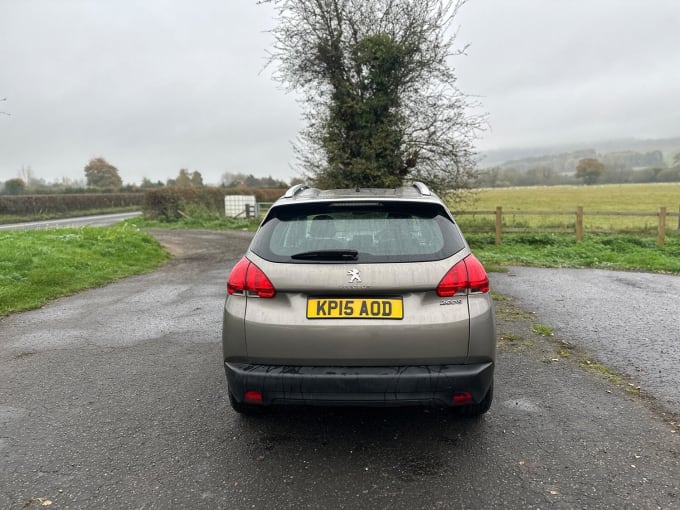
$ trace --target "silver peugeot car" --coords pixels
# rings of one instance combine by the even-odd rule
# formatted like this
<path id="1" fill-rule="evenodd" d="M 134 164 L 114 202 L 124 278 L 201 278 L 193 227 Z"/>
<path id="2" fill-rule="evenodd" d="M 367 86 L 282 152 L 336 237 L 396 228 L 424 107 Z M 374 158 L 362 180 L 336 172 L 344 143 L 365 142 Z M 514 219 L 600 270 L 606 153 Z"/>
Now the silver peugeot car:
<path id="1" fill-rule="evenodd" d="M 223 357 L 231 406 L 240 413 L 253 413 L 276 404 L 335 405 L 430 405 L 451 407 L 471 416 L 485 413 L 492 403 L 496 345 L 494 310 L 485 268 L 471 252 L 457 224 L 443 202 L 423 184 L 416 181 L 412 186 L 394 189 L 321 190 L 300 185 L 291 188 L 268 211 L 243 258 L 233 268 L 228 278 L 223 324 Z"/>

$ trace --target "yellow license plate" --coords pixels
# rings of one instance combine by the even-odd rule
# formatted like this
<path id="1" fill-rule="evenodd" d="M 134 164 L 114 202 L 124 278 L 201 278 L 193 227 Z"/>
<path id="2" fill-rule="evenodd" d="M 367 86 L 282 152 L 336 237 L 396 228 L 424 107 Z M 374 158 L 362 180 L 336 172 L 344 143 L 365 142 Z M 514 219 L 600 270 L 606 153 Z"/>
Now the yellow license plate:
<path id="1" fill-rule="evenodd" d="M 336 318 L 351 319 L 403 319 L 403 302 L 401 298 L 308 298 L 307 305 L 307 318 L 312 319 L 331 319 Z"/>

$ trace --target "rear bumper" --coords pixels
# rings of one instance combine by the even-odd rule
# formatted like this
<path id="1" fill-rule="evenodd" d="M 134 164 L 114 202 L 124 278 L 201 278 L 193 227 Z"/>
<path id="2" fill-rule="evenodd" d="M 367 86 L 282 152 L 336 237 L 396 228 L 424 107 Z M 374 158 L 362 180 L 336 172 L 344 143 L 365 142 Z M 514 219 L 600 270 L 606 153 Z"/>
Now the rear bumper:
<path id="1" fill-rule="evenodd" d="M 387 406 L 398 405 L 424 405 L 451 406 L 454 393 L 469 392 L 476 404 L 483 400 L 492 384 L 494 368 L 494 362 L 465 365 L 362 367 L 322 367 L 257 365 L 225 362 L 225 369 L 230 391 L 237 402 L 242 402 L 246 392 L 253 391 L 262 393 L 262 404 L 349 405 Z"/>

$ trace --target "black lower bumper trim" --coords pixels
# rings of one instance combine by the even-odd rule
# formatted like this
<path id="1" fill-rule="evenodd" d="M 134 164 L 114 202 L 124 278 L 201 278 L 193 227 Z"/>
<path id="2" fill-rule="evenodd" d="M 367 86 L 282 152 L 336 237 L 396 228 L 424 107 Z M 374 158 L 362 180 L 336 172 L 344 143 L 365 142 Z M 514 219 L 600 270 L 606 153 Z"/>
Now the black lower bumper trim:
<path id="1" fill-rule="evenodd" d="M 259 365 L 225 362 L 225 369 L 230 391 L 237 402 L 242 402 L 244 394 L 250 390 L 262 393 L 262 404 L 375 405 L 396 405 L 423 404 L 451 406 L 453 393 L 470 392 L 475 403 L 482 402 L 493 382 L 494 362 L 465 365 L 441 365 L 362 367 L 324 367 Z"/>

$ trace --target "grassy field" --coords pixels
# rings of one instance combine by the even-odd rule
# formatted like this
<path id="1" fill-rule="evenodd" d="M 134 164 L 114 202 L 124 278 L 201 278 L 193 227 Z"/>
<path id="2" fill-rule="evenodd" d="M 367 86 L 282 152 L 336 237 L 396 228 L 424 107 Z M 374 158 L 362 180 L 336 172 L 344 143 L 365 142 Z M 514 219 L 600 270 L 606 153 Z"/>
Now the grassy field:
<path id="1" fill-rule="evenodd" d="M 519 265 L 553 267 L 580 267 L 661 272 L 680 274 L 680 239 L 677 214 L 680 207 L 680 183 L 665 184 L 646 184 L 504 188 L 476 190 L 474 200 L 459 209 L 457 219 L 473 250 L 484 264 L 490 267 L 501 265 Z M 666 207 L 671 216 L 667 218 L 666 245 L 662 248 L 656 247 L 657 213 L 660 207 Z M 496 205 L 503 208 L 503 236 L 501 245 L 494 246 L 495 217 L 491 214 L 463 214 L 472 211 L 495 211 Z M 576 243 L 574 234 L 577 206 L 585 207 L 584 225 L 586 233 L 582 243 Z M 650 216 L 588 216 L 588 211 L 608 212 L 650 213 Z M 569 211 L 564 215 L 530 215 L 518 214 L 533 211 Z M 513 229 L 525 229 L 524 233 L 507 233 Z M 557 230 L 564 232 L 541 232 L 540 229 Z"/>
<path id="2" fill-rule="evenodd" d="M 661 205 L 677 211 L 680 206 L 680 183 L 658 183 L 654 184 L 623 184 L 580 186 L 573 186 L 490 188 L 478 190 L 476 201 L 468 207 L 472 209 L 494 209 L 499 205 L 510 210 L 548 210 L 575 209 L 578 205 L 591 210 L 626 211 L 656 211 Z"/>
<path id="3" fill-rule="evenodd" d="M 0 233 L 0 316 L 17 311 L 40 307 L 49 299 L 67 295 L 83 289 L 102 285 L 123 277 L 152 270 L 160 266 L 169 258 L 169 254 L 149 235 L 127 225 L 114 227 L 23 231 L 8 231 Z"/>
<path id="4" fill-rule="evenodd" d="M 485 214 L 471 216 L 465 213 L 471 211 L 494 211 L 497 206 L 502 206 L 504 215 L 504 226 L 524 228 L 554 228 L 573 229 L 575 224 L 575 212 L 578 206 L 582 206 L 585 212 L 584 223 L 585 229 L 614 230 L 642 230 L 651 231 L 657 228 L 658 220 L 656 215 L 660 207 L 666 207 L 668 212 L 677 215 L 680 208 L 680 183 L 661 183 L 657 184 L 634 184 L 612 185 L 498 188 L 473 191 L 475 199 L 462 207 L 454 208 L 461 226 L 472 228 L 493 228 L 495 220 L 493 215 Z M 630 216 L 589 216 L 588 211 L 606 211 L 636 213 L 649 213 L 653 216 L 636 217 Z M 516 214 L 533 211 L 562 211 L 570 214 L 549 216 Z M 678 229 L 678 216 L 670 216 L 667 220 L 668 228 Z"/>

